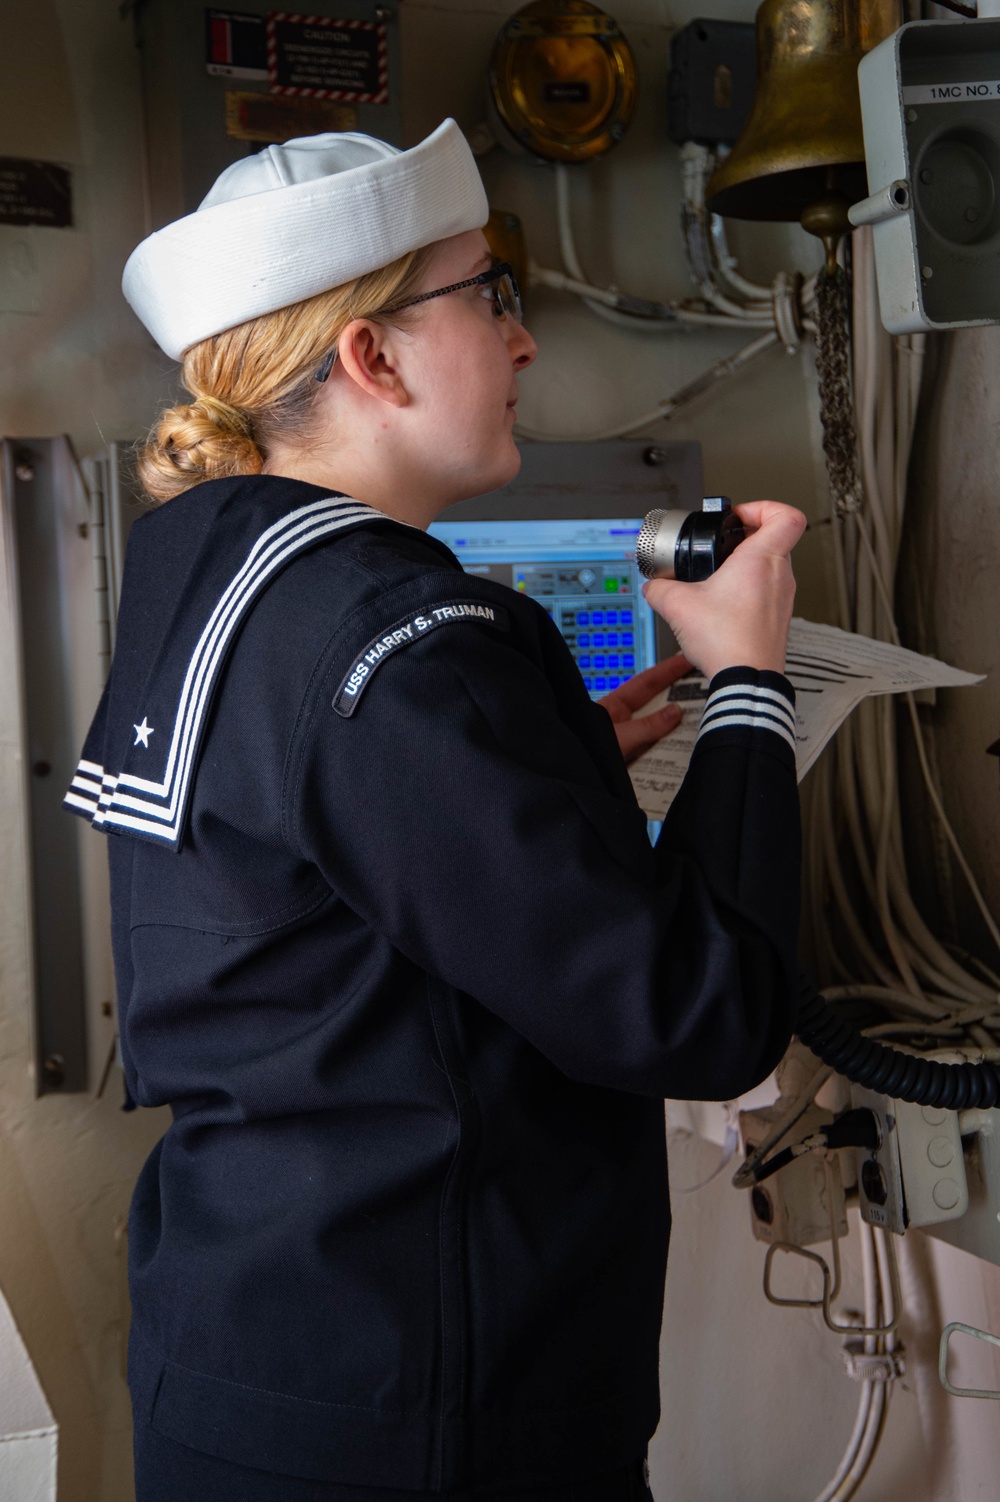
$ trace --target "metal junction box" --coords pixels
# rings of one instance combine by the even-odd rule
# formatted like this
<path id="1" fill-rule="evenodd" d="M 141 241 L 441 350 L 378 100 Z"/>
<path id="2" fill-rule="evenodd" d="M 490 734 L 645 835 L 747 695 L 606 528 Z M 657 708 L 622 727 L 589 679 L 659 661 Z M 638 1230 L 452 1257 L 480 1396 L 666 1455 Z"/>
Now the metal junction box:
<path id="1" fill-rule="evenodd" d="M 733 144 L 738 138 L 749 115 L 756 87 L 756 27 L 751 23 L 697 19 L 682 29 L 672 38 L 668 82 L 668 132 L 671 140 L 680 145 L 691 140 L 706 145 Z"/>
<path id="2" fill-rule="evenodd" d="M 152 229 L 195 210 L 219 174 L 235 161 L 271 143 L 332 130 L 361 131 L 401 145 L 401 71 L 398 0 L 313 0 L 307 14 L 270 10 L 258 0 L 243 0 L 238 9 L 207 7 L 198 0 L 136 0 L 133 9 L 142 73 L 146 159 Z"/>

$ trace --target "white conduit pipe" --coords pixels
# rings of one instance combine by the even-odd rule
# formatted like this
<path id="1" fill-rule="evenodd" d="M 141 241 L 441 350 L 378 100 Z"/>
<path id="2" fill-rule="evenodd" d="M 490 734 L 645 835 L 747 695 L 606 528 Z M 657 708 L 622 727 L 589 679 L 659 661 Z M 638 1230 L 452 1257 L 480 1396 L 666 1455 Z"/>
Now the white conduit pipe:
<path id="1" fill-rule="evenodd" d="M 561 164 L 556 164 L 555 170 L 557 221 L 561 256 L 567 272 L 576 283 L 592 289 L 587 295 L 580 294 L 586 306 L 598 315 L 619 326 L 624 322 L 629 326 L 640 326 L 646 321 L 639 317 L 633 318 L 594 295 L 601 289 L 593 288 L 579 260 L 572 229 L 568 168 Z M 661 330 L 676 327 L 676 321 L 672 319 L 663 321 L 650 319 L 650 323 Z M 613 294 L 616 304 L 620 298 L 617 294 Z"/>
<path id="2" fill-rule="evenodd" d="M 570 275 L 580 282 L 585 282 L 589 280 L 583 270 L 578 257 L 572 230 L 569 181 L 568 172 L 565 166 L 557 164 L 555 168 L 557 219 L 561 255 L 565 266 Z"/>
<path id="3" fill-rule="evenodd" d="M 653 333 L 676 329 L 679 325 L 710 326 L 733 329 L 734 319 L 719 313 L 712 313 L 690 308 L 682 303 L 648 305 L 663 310 L 658 314 L 627 313 L 621 310 L 622 294 L 615 291 L 596 287 L 560 272 L 544 268 L 531 260 L 529 264 L 529 285 L 538 285 L 575 295 L 588 304 L 600 303 L 606 311 L 613 311 L 616 315 L 612 321 L 623 327 Z M 772 328 L 775 320 L 767 314 L 750 321 L 750 326 Z"/>
<path id="4" fill-rule="evenodd" d="M 770 287 L 752 282 L 740 273 L 736 260 L 729 250 L 725 222 L 720 216 L 708 212 L 705 205 L 705 193 L 708 179 L 714 167 L 715 157 L 706 147 L 688 142 L 681 150 L 685 215 L 685 227 L 695 222 L 705 251 L 704 256 L 696 258 L 688 244 L 688 256 L 693 276 L 706 299 L 726 298 L 726 283 L 733 297 L 741 299 L 739 316 L 767 310 L 773 305 L 780 272 Z M 802 285 L 798 303 L 804 311 L 815 305 L 817 277 L 813 275 Z M 699 275 L 695 263 L 696 259 L 707 261 L 704 267 L 707 277 Z M 733 307 L 731 296 L 727 303 Z"/>
<path id="5" fill-rule="evenodd" d="M 734 373 L 738 368 L 778 343 L 778 335 L 772 330 L 757 338 L 734 354 L 719 361 L 696 379 L 643 415 L 605 430 L 561 435 L 542 433 L 519 424 L 515 430 L 517 436 L 530 439 L 564 442 L 588 441 L 604 441 L 642 431 L 671 416 L 680 408 L 704 393 L 716 382 Z"/>
<path id="6" fill-rule="evenodd" d="M 817 1496 L 814 1502 L 846 1502 L 853 1496 L 868 1470 L 880 1439 L 886 1410 L 886 1382 L 863 1378 L 854 1426 L 843 1456 L 835 1474 Z M 870 1327 L 889 1322 L 895 1314 L 887 1279 L 881 1278 L 873 1228 L 860 1221 L 865 1325 Z M 881 1338 L 867 1334 L 864 1339 L 865 1355 L 877 1354 Z"/>
<path id="7" fill-rule="evenodd" d="M 729 249 L 723 220 L 717 215 L 709 214 L 705 206 L 705 193 L 707 182 L 714 164 L 714 158 L 708 148 L 693 142 L 684 144 L 681 150 L 683 183 L 685 204 L 700 223 L 703 231 L 707 228 L 715 255 L 716 269 L 735 294 L 748 302 L 770 303 L 771 288 L 750 281 L 741 274 Z"/>
<path id="8" fill-rule="evenodd" d="M 572 229 L 568 168 L 555 165 L 557 224 L 565 274 L 530 263 L 530 282 L 575 295 L 596 314 L 618 327 L 663 333 L 687 326 L 762 329 L 761 337 L 725 358 L 651 411 L 607 430 L 562 436 L 517 425 L 517 436 L 540 441 L 598 441 L 627 436 L 659 423 L 780 340 L 790 354 L 798 348 L 802 332 L 815 333 L 815 322 L 802 314 L 815 302 L 815 277 L 801 290 L 794 279 L 780 272 L 771 288 L 759 287 L 739 276 L 728 250 L 723 251 L 731 287 L 752 297 L 750 303 L 739 303 L 724 295 L 716 284 L 712 249 L 707 249 L 710 280 L 701 287 L 709 308 L 697 308 L 685 303 L 663 304 L 628 296 L 612 288 L 597 288 L 590 282 L 580 262 Z M 685 203 L 704 220 L 704 181 L 707 157 L 700 147 L 685 160 Z M 711 230 L 724 248 L 724 230 L 720 220 Z"/>
<path id="9" fill-rule="evenodd" d="M 869 1414 L 858 1452 L 839 1486 L 832 1494 L 831 1502 L 845 1502 L 854 1495 L 869 1469 L 881 1437 L 887 1410 L 889 1387 L 887 1382 L 875 1380 L 870 1383 L 871 1391 Z M 882 1308 L 882 1323 L 889 1323 L 895 1316 L 888 1279 L 882 1277 L 877 1250 L 880 1234 L 879 1230 L 869 1227 L 870 1235 L 863 1244 L 863 1259 L 865 1259 L 865 1246 L 870 1247 L 876 1264 L 875 1268 L 865 1267 L 865 1297 L 867 1306 L 870 1289 L 875 1309 Z M 891 1332 L 887 1337 L 865 1337 L 865 1354 L 874 1354 L 893 1340 Z"/>
<path id="10" fill-rule="evenodd" d="M 570 197 L 570 168 L 556 163 L 555 170 L 557 222 L 561 255 L 568 277 L 561 290 L 571 291 L 596 313 L 621 327 L 642 328 L 660 332 L 675 328 L 678 321 L 729 327 L 744 325 L 772 328 L 776 326 L 775 299 L 789 296 L 783 282 L 774 289 L 764 289 L 760 301 L 750 308 L 725 297 L 712 287 L 703 285 L 700 289 L 705 297 L 716 309 L 716 313 L 688 308 L 682 304 L 661 305 L 614 290 L 595 287 L 582 267 L 573 233 Z M 783 319 L 786 346 L 792 338 L 795 345 L 799 343 L 793 315 L 790 311 Z M 539 283 L 555 287 L 557 274 L 535 267 Z M 641 311 L 643 304 L 651 308 L 659 306 L 670 309 L 666 316 Z M 628 303 L 634 304 L 635 311 L 628 311 Z"/>

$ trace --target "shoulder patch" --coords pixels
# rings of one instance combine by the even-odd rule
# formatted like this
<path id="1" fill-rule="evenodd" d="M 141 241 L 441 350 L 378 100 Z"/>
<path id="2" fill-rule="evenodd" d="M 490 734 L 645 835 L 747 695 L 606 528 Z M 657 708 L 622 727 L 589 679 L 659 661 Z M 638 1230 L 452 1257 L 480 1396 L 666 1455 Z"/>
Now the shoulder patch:
<path id="1" fill-rule="evenodd" d="M 426 636 L 439 627 L 462 622 L 488 625 L 504 631 L 509 630 L 509 619 L 506 609 L 480 600 L 445 600 L 410 613 L 371 641 L 360 654 L 342 681 L 333 698 L 332 708 L 343 717 L 351 717 L 377 667 L 399 650 Z"/>

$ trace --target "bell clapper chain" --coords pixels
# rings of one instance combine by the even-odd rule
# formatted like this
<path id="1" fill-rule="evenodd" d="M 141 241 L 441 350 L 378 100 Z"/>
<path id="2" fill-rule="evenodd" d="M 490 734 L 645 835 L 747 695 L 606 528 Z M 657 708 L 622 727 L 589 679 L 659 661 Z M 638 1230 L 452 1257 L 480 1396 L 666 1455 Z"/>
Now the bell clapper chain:
<path id="1" fill-rule="evenodd" d="M 831 171 L 827 173 L 827 192 L 803 210 L 800 220 L 804 229 L 821 239 L 825 249 L 825 266 L 816 281 L 816 356 L 824 450 L 836 514 L 842 516 L 860 511 L 862 500 L 850 366 L 849 282 L 847 270 L 839 264 L 838 253 L 842 241 L 851 229 L 848 214 L 850 200 L 833 186 Z"/>

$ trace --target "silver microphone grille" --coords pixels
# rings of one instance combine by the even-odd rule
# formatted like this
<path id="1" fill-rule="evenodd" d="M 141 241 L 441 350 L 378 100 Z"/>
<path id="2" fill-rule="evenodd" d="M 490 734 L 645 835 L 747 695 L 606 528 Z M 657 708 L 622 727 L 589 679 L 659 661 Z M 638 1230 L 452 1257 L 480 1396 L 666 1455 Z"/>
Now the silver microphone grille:
<path id="1" fill-rule="evenodd" d="M 638 535 L 636 543 L 636 559 L 639 570 L 646 579 L 654 578 L 657 566 L 655 556 L 656 551 L 655 544 L 660 525 L 668 513 L 661 509 L 654 509 L 647 514 Z"/>

